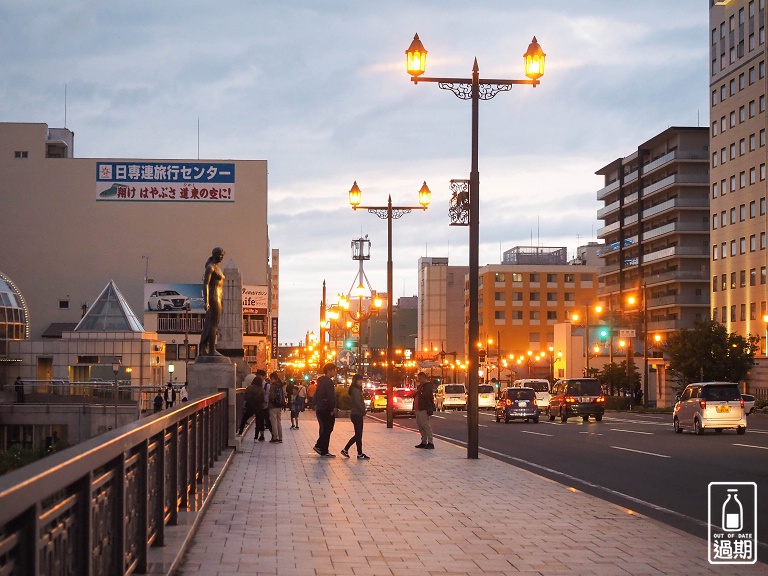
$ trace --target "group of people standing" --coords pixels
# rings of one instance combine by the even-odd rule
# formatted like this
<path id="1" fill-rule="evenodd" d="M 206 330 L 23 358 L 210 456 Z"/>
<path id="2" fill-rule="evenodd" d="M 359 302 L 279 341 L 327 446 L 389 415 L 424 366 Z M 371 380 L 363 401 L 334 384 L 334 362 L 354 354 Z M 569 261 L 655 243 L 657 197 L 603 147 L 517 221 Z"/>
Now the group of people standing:
<path id="1" fill-rule="evenodd" d="M 264 431 L 269 430 L 271 434 L 270 443 L 282 443 L 282 411 L 289 407 L 291 418 L 291 429 L 299 429 L 299 414 L 305 410 L 306 398 L 306 389 L 301 381 L 297 384 L 282 382 L 275 371 L 267 379 L 265 371 L 259 370 L 254 374 L 250 374 L 245 377 L 244 384 L 246 384 L 244 409 L 239 428 L 238 435 L 242 434 L 247 423 L 251 417 L 255 417 L 255 441 L 265 441 Z"/>
<path id="2" fill-rule="evenodd" d="M 305 409 L 307 390 L 300 381 L 298 385 L 284 384 L 274 372 L 266 379 L 266 373 L 260 370 L 255 374 L 246 376 L 245 406 L 238 433 L 242 435 L 246 424 L 253 415 L 256 419 L 255 441 L 264 441 L 264 428 L 269 429 L 272 435 L 270 442 L 282 443 L 281 413 L 288 404 L 291 411 L 291 429 L 298 429 L 299 414 Z M 330 440 L 335 424 L 337 409 L 335 385 L 338 367 L 332 363 L 327 363 L 323 368 L 323 375 L 319 378 L 312 398 L 319 427 L 318 438 L 313 448 L 321 457 L 336 458 L 329 450 Z M 434 449 L 430 417 L 435 409 L 432 384 L 425 372 L 419 372 L 419 385 L 414 396 L 414 409 L 421 439 L 416 448 Z M 366 412 L 362 386 L 363 376 L 357 373 L 353 378 L 348 392 L 351 400 L 350 417 L 355 432 L 341 451 L 342 456 L 350 458 L 349 450 L 355 444 L 358 460 L 371 460 L 364 452 L 362 443 L 364 419 Z"/>

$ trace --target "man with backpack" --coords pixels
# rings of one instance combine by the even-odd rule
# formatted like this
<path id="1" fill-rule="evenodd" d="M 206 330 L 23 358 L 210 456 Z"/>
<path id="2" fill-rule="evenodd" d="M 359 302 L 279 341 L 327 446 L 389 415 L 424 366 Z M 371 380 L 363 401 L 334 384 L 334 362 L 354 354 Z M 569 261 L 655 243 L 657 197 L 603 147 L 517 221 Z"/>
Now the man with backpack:
<path id="1" fill-rule="evenodd" d="M 264 391 L 261 378 L 253 374 L 249 374 L 244 379 L 243 383 L 247 385 L 244 395 L 245 400 L 243 414 L 240 424 L 238 434 L 242 435 L 246 424 L 252 416 L 256 416 L 262 410 L 264 401 Z M 259 431 L 257 426 L 255 438 L 257 440 Z"/>
<path id="2" fill-rule="evenodd" d="M 269 408 L 269 418 L 271 426 L 272 437 L 270 443 L 282 443 L 282 430 L 281 421 L 282 411 L 286 405 L 285 394 L 283 384 L 275 371 L 270 375 Z"/>

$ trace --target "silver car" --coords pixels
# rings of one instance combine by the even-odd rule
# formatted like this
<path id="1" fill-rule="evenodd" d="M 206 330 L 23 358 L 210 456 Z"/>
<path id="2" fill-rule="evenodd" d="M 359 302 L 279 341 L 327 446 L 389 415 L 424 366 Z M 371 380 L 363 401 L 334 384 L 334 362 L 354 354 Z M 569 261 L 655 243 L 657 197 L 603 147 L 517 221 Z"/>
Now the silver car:
<path id="1" fill-rule="evenodd" d="M 681 395 L 674 408 L 673 421 L 675 432 L 680 433 L 685 429 L 690 429 L 700 436 L 707 429 L 714 429 L 717 433 L 725 429 L 736 429 L 737 433 L 741 435 L 746 434 L 747 420 L 744 408 L 744 401 L 741 395 L 738 384 L 726 382 L 708 382 L 691 384 L 687 386 Z"/>

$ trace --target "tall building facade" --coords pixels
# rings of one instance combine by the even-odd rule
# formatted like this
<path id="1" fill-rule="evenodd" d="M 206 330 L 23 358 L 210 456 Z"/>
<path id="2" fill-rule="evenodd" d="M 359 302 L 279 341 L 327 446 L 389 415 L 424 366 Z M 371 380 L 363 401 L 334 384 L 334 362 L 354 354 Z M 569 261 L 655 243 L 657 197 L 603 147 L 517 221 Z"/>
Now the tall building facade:
<path id="1" fill-rule="evenodd" d="M 599 272 L 599 299 L 615 328 L 635 329 L 637 338 L 642 338 L 642 329 L 647 326 L 647 333 L 661 335 L 692 326 L 695 320 L 709 317 L 709 161 L 707 128 L 671 127 L 643 143 L 628 156 L 618 158 L 595 173 L 604 177 L 605 186 L 597 192 L 597 199 L 605 203 L 596 216 L 605 223 L 596 235 L 606 243 L 600 253 L 604 263 Z M 643 349 L 641 339 L 635 346 L 636 351 Z M 615 329 L 611 337 L 618 340 Z"/>
<path id="2" fill-rule="evenodd" d="M 468 272 L 468 266 L 450 266 L 447 257 L 421 257 L 418 262 L 418 327 L 417 348 L 424 357 L 435 356 L 435 353 L 444 351 L 454 359 L 454 352 L 460 360 L 465 357 L 465 277 Z"/>
<path id="3" fill-rule="evenodd" d="M 766 202 L 767 185 L 766 180 L 766 131 L 768 120 L 766 113 L 766 79 L 765 0 L 710 1 L 710 68 L 711 260 L 711 317 L 726 326 L 729 332 L 761 336 L 761 355 L 765 354 L 767 300 L 766 268 L 768 255 L 766 248 L 767 217 Z"/>
<path id="4" fill-rule="evenodd" d="M 497 366 L 506 358 L 511 371 L 517 371 L 517 377 L 527 376 L 546 377 L 557 372 L 554 365 L 558 352 L 563 352 L 564 343 L 556 342 L 555 325 L 569 322 L 576 315 L 584 319 L 585 307 L 596 300 L 598 287 L 597 265 L 568 264 L 566 248 L 528 247 L 516 247 L 504 253 L 502 264 L 482 266 L 479 270 L 479 317 L 480 345 L 487 350 L 488 363 L 495 365 L 500 379 L 505 379 L 504 369 Z M 522 356 L 529 363 L 535 354 L 544 359 L 533 366 L 523 366 L 521 371 L 515 364 Z"/>

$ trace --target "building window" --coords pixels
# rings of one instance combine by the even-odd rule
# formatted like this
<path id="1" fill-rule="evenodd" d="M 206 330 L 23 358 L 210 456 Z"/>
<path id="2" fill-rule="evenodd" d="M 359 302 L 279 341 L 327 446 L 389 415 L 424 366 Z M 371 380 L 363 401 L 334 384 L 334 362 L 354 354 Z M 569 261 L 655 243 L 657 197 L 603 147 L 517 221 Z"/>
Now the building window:
<path id="1" fill-rule="evenodd" d="M 749 117 L 752 118 L 754 117 L 756 112 L 755 102 L 754 100 L 749 102 Z"/>
<path id="2" fill-rule="evenodd" d="M 740 321 L 746 321 L 746 304 L 741 304 L 740 307 Z"/>
<path id="3" fill-rule="evenodd" d="M 741 237 L 739 241 L 739 253 L 743 255 L 744 254 L 746 253 L 746 239 L 745 237 Z"/>
<path id="4" fill-rule="evenodd" d="M 720 164 L 725 164 L 727 160 L 726 148 L 722 148 L 720 152 Z"/>
<path id="5" fill-rule="evenodd" d="M 712 199 L 717 198 L 718 194 L 718 183 L 716 182 L 712 184 Z M 715 158 L 713 154 L 713 163 L 715 159 Z"/>
<path id="6" fill-rule="evenodd" d="M 756 146 L 756 142 L 755 135 L 754 133 L 749 136 L 749 149 L 750 151 L 754 151 Z"/>
<path id="7" fill-rule="evenodd" d="M 58 305 L 59 309 L 69 309 L 69 300 L 62 300 L 64 299 L 60 300 L 59 301 Z"/>
<path id="8" fill-rule="evenodd" d="M 750 269 L 750 286 L 755 286 L 756 284 L 756 270 L 757 269 L 754 268 Z"/>
<path id="9" fill-rule="evenodd" d="M 750 204 L 750 219 L 755 218 L 757 215 L 756 201 L 751 201 Z"/>
<path id="10" fill-rule="evenodd" d="M 766 178 L 766 164 L 761 164 L 760 167 L 760 181 L 764 181 Z"/>
<path id="11" fill-rule="evenodd" d="M 504 283 L 505 281 L 505 274 L 503 273 L 496 273 L 495 276 L 495 282 L 498 283 Z"/>
<path id="12" fill-rule="evenodd" d="M 746 220 L 746 205 L 742 204 L 739 208 L 740 214 L 740 221 L 742 221 L 742 222 Z"/>
<path id="13" fill-rule="evenodd" d="M 754 84 L 755 80 L 755 69 L 756 68 L 753 67 L 749 68 L 748 73 L 749 85 L 750 85 Z"/>
<path id="14" fill-rule="evenodd" d="M 498 310 L 494 312 L 494 319 L 497 320 L 505 320 L 505 311 L 501 310 L 501 311 Z"/>
<path id="15" fill-rule="evenodd" d="M 761 278 L 760 284 L 763 285 L 767 284 L 766 283 L 766 267 L 764 266 L 762 266 L 760 270 Z"/>
<path id="16" fill-rule="evenodd" d="M 547 320 L 550 321 L 557 321 L 557 311 L 547 311 Z"/>
<path id="17" fill-rule="evenodd" d="M 745 106 L 741 106 L 739 109 L 739 123 L 743 123 L 746 119 L 746 111 Z"/>
<path id="18" fill-rule="evenodd" d="M 571 292 L 565 292 L 564 297 L 564 301 L 569 302 L 574 302 L 575 300 L 575 293 Z"/>
<path id="19" fill-rule="evenodd" d="M 522 302 L 523 300 L 523 292 L 513 292 L 512 295 L 512 301 L 515 302 Z"/>
<path id="20" fill-rule="evenodd" d="M 731 79 L 729 83 L 729 95 L 731 96 L 735 95 L 736 91 L 736 84 L 735 79 Z"/>
<path id="21" fill-rule="evenodd" d="M 736 112 L 734 111 L 733 110 L 730 114 L 730 127 L 732 128 L 736 126 Z"/>
<path id="22" fill-rule="evenodd" d="M 531 321 L 535 321 L 540 320 L 540 311 L 536 310 L 530 310 L 529 313 L 529 318 Z"/>
<path id="23" fill-rule="evenodd" d="M 721 277 L 721 291 L 726 291 L 727 289 L 727 276 L 726 274 L 722 274 Z"/>
<path id="24" fill-rule="evenodd" d="M 718 247 L 715 243 L 712 248 L 712 259 L 714 260 L 718 260 Z"/>
<path id="25" fill-rule="evenodd" d="M 739 177 L 740 188 L 744 188 L 746 185 L 746 173 L 747 172 L 744 171 L 740 172 Z"/>
<path id="26" fill-rule="evenodd" d="M 539 283 L 540 281 L 540 274 L 538 273 L 531 273 L 529 277 L 529 281 L 532 283 Z"/>
<path id="27" fill-rule="evenodd" d="M 736 224 L 736 209 L 735 207 L 730 209 L 730 223 L 731 225 Z"/>
<path id="28" fill-rule="evenodd" d="M 756 304 L 757 303 L 754 302 L 750 303 L 750 320 L 756 320 Z"/>
<path id="29" fill-rule="evenodd" d="M 712 137 L 718 136 L 717 135 L 717 121 L 713 121 L 715 122 L 712 122 Z"/>
<path id="30" fill-rule="evenodd" d="M 737 254 L 737 244 L 735 239 L 731 240 L 730 247 L 730 256 L 734 258 Z"/>
<path id="31" fill-rule="evenodd" d="M 766 214 L 766 198 L 764 197 L 760 199 L 759 204 L 760 208 L 758 213 L 762 216 Z M 763 179 L 761 175 L 761 180 Z"/>
<path id="32" fill-rule="evenodd" d="M 28 158 L 28 151 L 24 150 L 25 151 L 15 151 L 14 154 L 15 158 L 25 159 Z"/>
<path id="33" fill-rule="evenodd" d="M 741 269 L 740 274 L 740 287 L 742 288 L 746 287 L 746 271 Z"/>
<path id="34" fill-rule="evenodd" d="M 760 236 L 760 249 L 765 251 L 766 247 L 766 233 L 761 231 Z"/>
<path id="35" fill-rule="evenodd" d="M 717 292 L 718 290 L 718 279 L 717 275 L 714 275 L 712 281 L 712 290 L 713 292 Z"/>
<path id="36" fill-rule="evenodd" d="M 576 275 L 568 273 L 564 274 L 564 282 L 567 284 L 573 284 L 575 281 L 575 276 Z"/>
<path id="37" fill-rule="evenodd" d="M 712 318 L 713 322 L 718 323 L 718 310 L 717 308 L 713 308 L 712 311 Z"/>
<path id="38" fill-rule="evenodd" d="M 749 181 L 750 185 L 752 185 L 756 183 L 756 170 L 754 167 L 750 168 L 749 177 Z"/>
<path id="39" fill-rule="evenodd" d="M 736 305 L 732 305 L 730 311 L 730 318 L 731 322 L 735 322 L 736 320 Z"/>
<path id="40" fill-rule="evenodd" d="M 512 281 L 515 282 L 521 282 L 523 281 L 522 274 L 520 273 L 513 273 L 512 276 Z"/>
<path id="41" fill-rule="evenodd" d="M 540 301 L 540 293 L 538 292 L 531 292 L 529 295 L 529 301 L 532 302 L 536 302 Z"/>
<path id="42" fill-rule="evenodd" d="M 523 319 L 523 311 L 521 310 L 513 310 L 512 313 L 512 320 L 517 320 L 522 321 Z"/>
<path id="43" fill-rule="evenodd" d="M 721 213 L 721 221 L 720 226 L 721 228 L 725 227 L 727 223 L 726 217 L 726 213 L 727 212 L 723 211 Z"/>
<path id="44" fill-rule="evenodd" d="M 727 254 L 727 245 L 724 241 L 721 245 L 721 258 L 724 259 L 726 258 Z"/>
<path id="45" fill-rule="evenodd" d="M 555 292 L 547 292 L 547 301 L 550 302 L 557 302 L 558 298 L 558 294 Z"/>
<path id="46" fill-rule="evenodd" d="M 739 76 L 738 81 L 739 79 L 739 91 L 743 90 L 745 86 L 745 77 L 744 73 L 741 73 Z"/>
<path id="47" fill-rule="evenodd" d="M 717 94 L 716 90 L 713 90 L 712 93 L 712 98 L 711 105 L 714 107 L 717 103 Z"/>
<path id="48" fill-rule="evenodd" d="M 721 116 L 720 127 L 720 131 L 721 133 L 725 132 L 727 128 L 726 118 L 724 115 L 722 118 Z"/>
<path id="49" fill-rule="evenodd" d="M 750 252 L 755 252 L 757 247 L 756 244 L 757 244 L 755 235 L 750 235 Z"/>
<path id="50" fill-rule="evenodd" d="M 717 167 L 717 154 L 718 153 L 714 152 L 712 154 L 712 168 Z"/>
<path id="51" fill-rule="evenodd" d="M 496 302 L 501 302 L 501 303 L 505 302 L 505 293 L 503 292 L 495 292 L 495 293 L 494 297 Z"/>
<path id="52" fill-rule="evenodd" d="M 746 152 L 746 140 L 744 139 L 740 139 L 739 144 L 739 152 L 740 156 L 743 156 Z"/>
<path id="53" fill-rule="evenodd" d="M 552 274 L 548 273 L 547 276 L 547 283 L 557 283 L 557 274 Z"/>
<path id="54" fill-rule="evenodd" d="M 717 229 L 718 218 L 717 214 L 713 214 L 712 217 L 712 228 L 713 230 Z"/>
<path id="55" fill-rule="evenodd" d="M 735 175 L 730 177 L 730 192 L 732 193 L 736 191 L 736 177 Z"/>
<path id="56" fill-rule="evenodd" d="M 734 160 L 736 157 L 736 144 L 734 143 L 733 142 L 730 146 L 730 160 Z"/>

